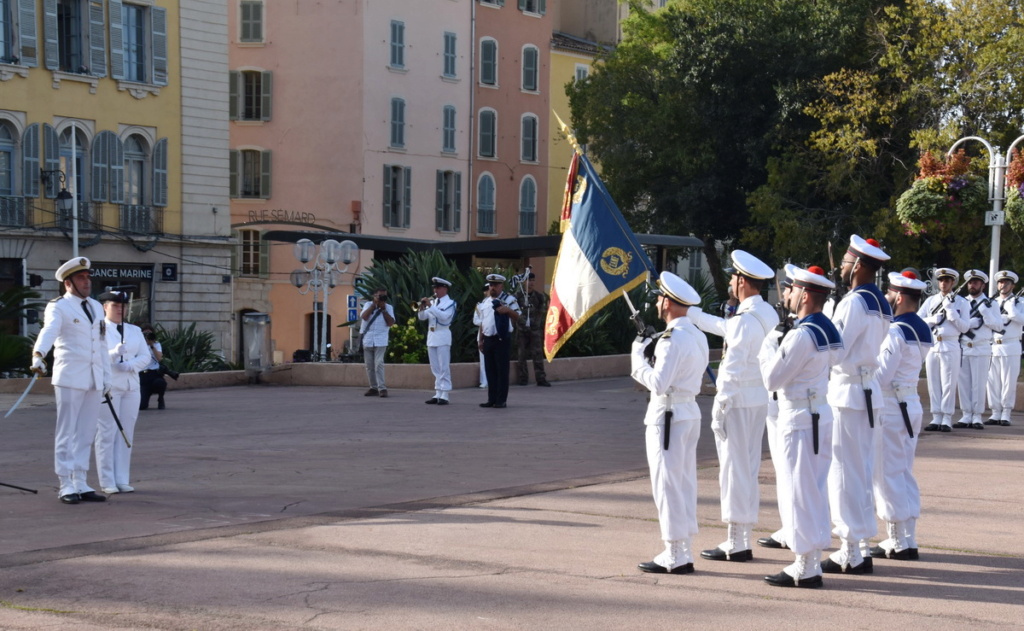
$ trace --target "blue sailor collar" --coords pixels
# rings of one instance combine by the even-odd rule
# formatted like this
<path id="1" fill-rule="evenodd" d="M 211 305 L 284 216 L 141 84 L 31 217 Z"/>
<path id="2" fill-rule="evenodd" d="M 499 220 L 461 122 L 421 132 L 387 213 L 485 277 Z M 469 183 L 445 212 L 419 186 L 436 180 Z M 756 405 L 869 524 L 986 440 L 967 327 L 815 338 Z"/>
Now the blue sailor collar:
<path id="1" fill-rule="evenodd" d="M 873 283 L 867 283 L 859 286 L 850 293 L 852 294 L 860 294 L 868 315 L 879 316 L 886 320 L 892 320 L 893 315 L 891 307 L 880 289 Z"/>
<path id="2" fill-rule="evenodd" d="M 797 322 L 797 326 L 803 328 L 811 333 L 816 347 L 819 352 L 842 348 L 843 344 L 841 336 L 832 321 L 821 312 L 817 312 L 809 315 Z"/>
<path id="3" fill-rule="evenodd" d="M 907 312 L 894 318 L 894 323 L 897 325 L 905 340 L 909 344 L 918 344 L 924 346 L 932 346 L 933 340 L 930 328 L 915 312 Z"/>

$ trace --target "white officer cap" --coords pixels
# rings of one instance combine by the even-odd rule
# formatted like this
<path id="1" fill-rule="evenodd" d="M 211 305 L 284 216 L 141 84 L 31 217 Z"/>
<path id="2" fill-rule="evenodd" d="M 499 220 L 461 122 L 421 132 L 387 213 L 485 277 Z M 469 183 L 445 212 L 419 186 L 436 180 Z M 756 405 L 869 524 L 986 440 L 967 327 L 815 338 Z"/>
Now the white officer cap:
<path id="1" fill-rule="evenodd" d="M 440 286 L 451 287 L 452 283 L 445 279 L 438 277 L 432 277 L 431 282 L 432 280 L 432 286 L 436 287 Z"/>
<path id="2" fill-rule="evenodd" d="M 730 256 L 732 265 L 725 270 L 727 275 L 732 275 L 737 274 L 760 280 L 768 279 L 774 277 L 774 271 L 767 265 L 752 255 L 742 250 L 734 250 Z"/>
<path id="3" fill-rule="evenodd" d="M 881 267 L 882 263 L 889 260 L 891 257 L 882 250 L 879 243 L 873 239 L 864 239 L 857 235 L 852 235 L 850 241 L 848 252 L 861 259 L 867 259 L 873 262 L 876 266 Z"/>
<path id="4" fill-rule="evenodd" d="M 938 281 L 944 278 L 951 278 L 955 284 L 959 279 L 959 272 L 951 268 L 942 267 L 935 270 L 935 277 Z"/>
<path id="5" fill-rule="evenodd" d="M 486 280 L 490 283 L 505 283 L 506 279 L 503 275 L 494 273 L 487 275 Z"/>
<path id="6" fill-rule="evenodd" d="M 1019 278 L 1017 274 L 1011 271 L 1007 270 L 1000 270 L 995 274 L 995 278 L 996 282 L 1003 280 L 1008 280 L 1012 283 L 1016 284 L 1018 282 Z"/>
<path id="7" fill-rule="evenodd" d="M 810 266 L 805 269 L 793 266 L 793 271 L 794 287 L 799 287 L 812 292 L 825 294 L 835 288 L 835 284 L 827 278 L 824 270 L 818 266 Z"/>
<path id="8" fill-rule="evenodd" d="M 91 263 L 88 258 L 83 257 L 79 257 L 67 261 L 56 270 L 55 276 L 58 281 L 62 282 L 76 273 L 89 270 L 91 267 Z"/>
<path id="9" fill-rule="evenodd" d="M 977 280 L 981 280 L 982 282 L 987 284 L 989 280 L 988 276 L 983 271 L 975 269 L 969 269 L 964 274 L 964 281 Z"/>
<path id="10" fill-rule="evenodd" d="M 900 273 L 892 272 L 888 274 L 889 288 L 900 293 L 916 296 L 920 296 L 927 286 L 926 283 L 918 279 L 916 274 L 912 271 L 907 270 Z"/>
<path id="11" fill-rule="evenodd" d="M 664 296 L 684 306 L 692 306 L 697 305 L 701 302 L 701 298 L 698 292 L 684 280 L 678 276 L 670 272 L 665 271 L 661 273 L 657 282 L 658 288 L 653 293 Z"/>

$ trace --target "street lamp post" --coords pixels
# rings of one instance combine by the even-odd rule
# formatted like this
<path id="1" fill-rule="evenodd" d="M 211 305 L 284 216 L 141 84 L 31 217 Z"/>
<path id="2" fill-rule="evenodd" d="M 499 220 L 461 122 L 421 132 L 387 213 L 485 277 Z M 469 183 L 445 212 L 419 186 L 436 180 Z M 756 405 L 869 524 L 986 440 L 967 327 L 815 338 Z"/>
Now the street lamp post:
<path id="1" fill-rule="evenodd" d="M 295 244 L 294 255 L 304 267 L 294 270 L 291 274 L 291 282 L 302 295 L 313 293 L 313 361 L 328 361 L 327 326 L 328 303 L 331 291 L 337 284 L 340 275 L 346 273 L 350 264 L 355 260 L 358 254 L 358 246 L 350 240 L 339 242 L 333 239 L 324 240 L 318 248 L 310 239 L 301 239 Z M 322 303 L 317 300 L 322 295 Z M 319 315 L 317 308 L 319 303 Z"/>
<path id="2" fill-rule="evenodd" d="M 969 136 L 957 140 L 947 153 L 947 158 L 951 156 L 958 146 L 970 140 L 975 140 L 983 144 L 989 152 L 990 159 L 989 172 L 989 200 L 993 205 L 992 211 L 986 213 L 985 224 L 992 226 L 989 278 L 994 278 L 999 267 L 1001 228 L 1005 221 L 1003 206 L 1005 199 L 1005 175 L 1015 147 L 1023 140 L 1024 136 L 1018 137 L 1010 146 L 1005 156 L 1000 154 L 999 148 L 992 145 L 984 139 L 977 136 Z M 989 289 L 992 295 L 996 293 L 995 283 L 991 283 Z"/>

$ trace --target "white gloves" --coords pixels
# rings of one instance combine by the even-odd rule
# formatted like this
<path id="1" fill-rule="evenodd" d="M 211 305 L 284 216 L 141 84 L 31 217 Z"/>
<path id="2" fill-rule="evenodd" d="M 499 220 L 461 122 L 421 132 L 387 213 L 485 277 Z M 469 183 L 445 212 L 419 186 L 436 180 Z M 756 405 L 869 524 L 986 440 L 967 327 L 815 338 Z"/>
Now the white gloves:
<path id="1" fill-rule="evenodd" d="M 124 361 L 126 362 L 115 362 L 113 365 L 115 370 L 122 372 L 132 372 L 133 368 L 131 362 Z"/>
<path id="2" fill-rule="evenodd" d="M 112 389 L 112 383 L 104 383 L 102 391 L 102 397 L 105 398 L 109 397 Z"/>
<path id="3" fill-rule="evenodd" d="M 725 414 L 726 408 L 725 402 L 716 400 L 712 412 L 712 417 L 711 428 L 718 440 L 723 442 L 727 439 Z"/>
<path id="4" fill-rule="evenodd" d="M 637 337 L 632 344 L 631 351 L 631 372 L 634 372 L 644 365 L 646 362 L 644 355 L 644 349 L 651 343 L 651 339 L 645 337 L 637 336 Z"/>
<path id="5" fill-rule="evenodd" d="M 38 374 L 41 376 L 45 376 L 47 372 L 47 367 L 43 357 L 34 355 L 30 366 L 30 371 Z"/>
<path id="6" fill-rule="evenodd" d="M 122 356 L 126 353 L 127 347 L 123 342 L 115 346 L 113 350 L 113 354 L 118 356 Z"/>

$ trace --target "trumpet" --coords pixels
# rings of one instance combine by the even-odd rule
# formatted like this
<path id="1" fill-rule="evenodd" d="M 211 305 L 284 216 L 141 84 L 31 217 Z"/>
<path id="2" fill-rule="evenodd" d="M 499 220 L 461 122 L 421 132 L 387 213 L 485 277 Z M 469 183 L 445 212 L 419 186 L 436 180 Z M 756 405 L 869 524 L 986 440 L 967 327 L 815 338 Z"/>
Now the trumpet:
<path id="1" fill-rule="evenodd" d="M 433 296 L 422 297 L 417 303 L 413 303 L 413 308 L 421 311 L 432 306 L 436 297 L 432 295 Z"/>

